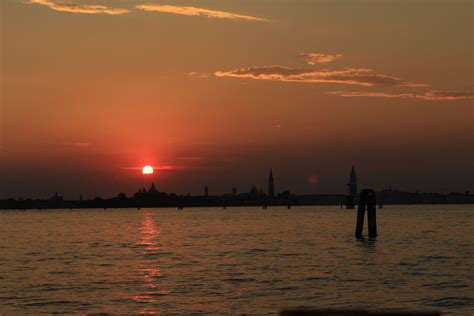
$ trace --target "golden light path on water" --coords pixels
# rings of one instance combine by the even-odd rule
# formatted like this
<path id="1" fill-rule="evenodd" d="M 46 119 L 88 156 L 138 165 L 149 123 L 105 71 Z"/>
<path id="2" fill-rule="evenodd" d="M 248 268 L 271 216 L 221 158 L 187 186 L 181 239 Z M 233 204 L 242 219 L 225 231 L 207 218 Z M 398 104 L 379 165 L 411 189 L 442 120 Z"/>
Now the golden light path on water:
<path id="1" fill-rule="evenodd" d="M 159 302 L 159 297 L 171 293 L 168 291 L 161 289 L 159 280 L 162 275 L 157 263 L 153 260 L 144 260 L 141 264 L 139 273 L 143 280 L 143 285 L 144 289 L 142 293 L 132 296 L 133 300 L 143 303 L 149 303 L 139 312 L 141 313 L 154 314 L 156 309 L 151 307 L 149 307 Z M 162 249 L 159 242 L 160 231 L 154 222 L 153 213 L 149 211 L 143 211 L 141 220 L 142 224 L 139 230 L 139 241 L 135 244 L 143 249 L 142 254 L 146 257 L 150 257 L 159 256 Z"/>

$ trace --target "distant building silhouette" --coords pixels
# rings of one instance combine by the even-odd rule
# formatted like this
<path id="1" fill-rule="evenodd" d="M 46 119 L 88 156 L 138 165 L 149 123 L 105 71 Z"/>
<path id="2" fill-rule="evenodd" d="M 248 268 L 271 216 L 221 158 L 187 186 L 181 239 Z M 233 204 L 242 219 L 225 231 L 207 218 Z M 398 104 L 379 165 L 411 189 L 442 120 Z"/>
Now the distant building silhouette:
<path id="1" fill-rule="evenodd" d="M 150 189 L 148 191 L 149 194 L 156 194 L 160 192 L 156 189 L 156 188 L 154 183 L 152 182 Z"/>
<path id="2" fill-rule="evenodd" d="M 349 194 L 355 196 L 357 195 L 357 176 L 355 171 L 354 166 L 352 166 L 348 185 L 349 189 Z"/>
<path id="3" fill-rule="evenodd" d="M 269 197 L 273 197 L 275 196 L 274 191 L 274 177 L 273 179 L 272 169 L 270 169 L 270 171 L 268 181 L 268 195 Z"/>
<path id="4" fill-rule="evenodd" d="M 0 210 L 51 209 L 59 209 L 128 208 L 134 208 L 138 210 L 144 207 L 177 207 L 181 209 L 185 207 L 203 207 L 254 206 L 265 207 L 275 205 L 291 207 L 301 205 L 341 205 L 345 203 L 347 208 L 354 209 L 356 203 L 360 203 L 360 195 L 357 191 L 357 181 L 355 169 L 352 167 L 346 194 L 327 194 L 295 195 L 288 190 L 275 194 L 273 198 L 269 199 L 269 195 L 274 191 L 272 169 L 269 175 L 269 194 L 264 193 L 262 189 L 253 185 L 249 192 L 244 192 L 237 194 L 235 186 L 232 190 L 232 194 L 201 196 L 203 195 L 194 196 L 163 192 L 159 192 L 153 182 L 148 190 L 142 187 L 132 196 L 128 197 L 124 192 L 112 198 L 105 198 L 97 197 L 85 200 L 80 194 L 78 200 L 66 200 L 56 192 L 54 196 L 44 199 L 19 198 L 17 199 L 11 198 L 4 200 L 0 200 Z M 374 193 L 378 198 L 374 201 L 381 206 L 396 204 L 474 204 L 474 196 L 467 191 L 463 192 L 452 192 L 447 194 L 420 192 L 406 192 L 390 188 Z M 209 192 L 206 185 L 205 194 Z"/>
<path id="5" fill-rule="evenodd" d="M 255 185 L 253 185 L 250 190 L 249 193 L 249 194 L 253 196 L 257 196 L 258 194 L 258 190 Z"/>
<path id="6" fill-rule="evenodd" d="M 58 201 L 58 202 L 63 200 L 63 197 L 57 194 L 59 193 L 55 192 L 54 196 L 49 199 L 52 201 Z"/>

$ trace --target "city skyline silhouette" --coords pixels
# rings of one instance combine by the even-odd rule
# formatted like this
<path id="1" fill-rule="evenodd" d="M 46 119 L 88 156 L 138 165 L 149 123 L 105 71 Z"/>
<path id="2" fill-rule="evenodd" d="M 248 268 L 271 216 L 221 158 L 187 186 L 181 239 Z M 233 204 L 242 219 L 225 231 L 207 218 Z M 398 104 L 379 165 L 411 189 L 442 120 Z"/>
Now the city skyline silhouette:
<path id="1" fill-rule="evenodd" d="M 384 204 L 474 204 L 474 195 L 467 190 L 463 192 L 451 192 L 447 194 L 441 194 L 437 192 L 425 192 L 418 190 L 414 192 L 404 192 L 390 187 L 381 189 L 376 192 L 366 188 L 358 191 L 357 173 L 354 166 L 352 166 L 347 181 L 345 192 L 336 192 L 329 194 L 298 194 L 288 189 L 279 190 L 275 186 L 272 167 L 269 169 L 266 192 L 262 187 L 258 188 L 254 183 L 248 190 L 238 191 L 236 187 L 224 194 L 218 194 L 209 190 L 209 186 L 205 185 L 201 194 L 193 195 L 189 192 L 185 194 L 162 191 L 152 181 L 148 188 L 142 187 L 132 194 L 121 192 L 112 196 L 105 197 L 97 195 L 88 197 L 80 193 L 78 198 L 65 198 L 56 191 L 52 197 L 37 199 L 25 196 L 0 200 L 0 209 L 18 209 L 22 210 L 31 209 L 50 209 L 125 208 L 160 207 L 175 207 L 181 210 L 185 207 L 221 207 L 225 208 L 233 206 L 258 206 L 266 209 L 270 206 L 285 206 L 289 209 L 293 206 L 318 205 L 340 205 L 341 208 L 354 209 L 356 204 L 360 202 L 361 195 L 369 190 L 374 196 L 372 200 L 382 208 Z M 153 173 L 152 167 L 143 168 L 143 174 L 149 175 Z"/>

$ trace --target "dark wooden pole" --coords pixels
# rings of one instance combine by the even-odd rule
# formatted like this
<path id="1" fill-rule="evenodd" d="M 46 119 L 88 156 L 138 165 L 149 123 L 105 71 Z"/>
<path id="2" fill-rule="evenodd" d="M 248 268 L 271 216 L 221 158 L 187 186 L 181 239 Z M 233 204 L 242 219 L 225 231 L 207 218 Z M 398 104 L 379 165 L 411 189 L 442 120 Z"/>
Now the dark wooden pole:
<path id="1" fill-rule="evenodd" d="M 376 204 L 375 193 L 373 190 L 369 190 L 368 193 L 367 205 L 368 215 L 368 222 L 369 238 L 374 238 L 377 236 L 376 215 Z"/>
<path id="2" fill-rule="evenodd" d="M 365 209 L 367 201 L 367 190 L 364 189 L 360 194 L 359 201 L 357 216 L 356 226 L 356 230 L 355 237 L 359 239 L 363 238 L 362 234 L 363 230 L 365 211 Z"/>
<path id="3" fill-rule="evenodd" d="M 358 209 L 357 217 L 356 230 L 356 238 L 363 238 L 362 234 L 363 230 L 365 211 L 367 207 L 368 221 L 369 238 L 374 238 L 377 236 L 376 217 L 376 203 L 375 194 L 374 190 L 370 189 L 363 189 L 360 194 Z"/>

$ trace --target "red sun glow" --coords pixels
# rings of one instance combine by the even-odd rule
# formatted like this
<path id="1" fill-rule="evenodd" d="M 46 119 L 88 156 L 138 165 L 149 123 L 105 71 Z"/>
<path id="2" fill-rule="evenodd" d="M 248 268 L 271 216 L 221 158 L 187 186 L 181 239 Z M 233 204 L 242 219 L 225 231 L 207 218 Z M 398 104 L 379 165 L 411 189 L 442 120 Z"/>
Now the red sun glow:
<path id="1" fill-rule="evenodd" d="M 147 165 L 142 168 L 142 173 L 145 175 L 153 174 L 154 172 L 154 170 L 152 166 Z"/>

